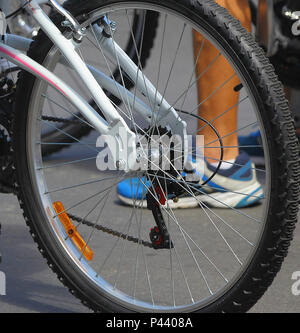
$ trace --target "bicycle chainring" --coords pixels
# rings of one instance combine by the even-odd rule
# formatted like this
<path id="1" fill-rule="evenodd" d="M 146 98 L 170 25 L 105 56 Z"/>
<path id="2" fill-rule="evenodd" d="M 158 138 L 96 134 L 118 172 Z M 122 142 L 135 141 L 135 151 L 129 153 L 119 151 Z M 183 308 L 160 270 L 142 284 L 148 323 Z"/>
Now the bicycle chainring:
<path id="1" fill-rule="evenodd" d="M 12 193 L 16 194 L 17 192 L 15 184 L 15 170 L 13 162 L 13 151 L 11 145 L 11 134 L 12 112 L 13 94 L 10 93 L 8 96 L 0 96 L 0 193 Z"/>

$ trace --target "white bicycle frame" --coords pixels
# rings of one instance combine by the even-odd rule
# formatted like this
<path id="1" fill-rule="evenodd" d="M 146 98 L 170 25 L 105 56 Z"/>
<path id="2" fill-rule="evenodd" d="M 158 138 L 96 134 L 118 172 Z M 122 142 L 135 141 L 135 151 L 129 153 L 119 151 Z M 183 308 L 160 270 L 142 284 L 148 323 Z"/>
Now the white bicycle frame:
<path id="1" fill-rule="evenodd" d="M 114 152 L 116 148 L 115 164 L 125 171 L 136 170 L 137 161 L 136 140 L 136 134 L 132 132 L 104 92 L 103 88 L 122 100 L 126 100 L 133 109 L 144 117 L 150 124 L 154 122 L 159 125 L 170 128 L 173 134 L 182 137 L 184 156 L 186 161 L 187 143 L 186 124 L 178 115 L 174 108 L 170 106 L 157 90 L 136 65 L 112 38 L 105 37 L 102 33 L 104 29 L 97 24 L 92 25 L 100 45 L 120 66 L 136 84 L 136 89 L 148 98 L 152 107 L 148 106 L 122 86 L 95 68 L 83 62 L 80 56 L 76 51 L 78 44 L 73 39 L 65 37 L 41 8 L 39 4 L 49 2 L 44 0 L 32 0 L 27 2 L 26 8 L 62 54 L 67 65 L 73 68 L 89 91 L 95 102 L 105 116 L 106 120 L 100 116 L 96 110 L 65 82 L 41 65 L 34 61 L 25 54 L 29 47 L 31 40 L 15 35 L 6 34 L 0 43 L 0 55 L 35 76 L 45 81 L 54 88 L 75 106 L 78 110 L 101 135 L 111 136 L 116 139 L 117 147 L 110 147 Z M 59 6 L 56 1 L 52 0 L 49 1 Z M 127 136 L 124 143 L 124 132 Z M 127 156 L 123 155 L 125 151 Z"/>

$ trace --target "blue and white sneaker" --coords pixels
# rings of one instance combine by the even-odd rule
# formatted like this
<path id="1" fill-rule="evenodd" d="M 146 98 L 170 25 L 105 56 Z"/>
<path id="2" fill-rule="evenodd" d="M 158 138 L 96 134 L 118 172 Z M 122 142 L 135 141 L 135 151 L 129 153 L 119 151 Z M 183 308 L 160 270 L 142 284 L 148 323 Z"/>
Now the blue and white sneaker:
<path id="1" fill-rule="evenodd" d="M 243 151 L 236 159 L 232 166 L 228 169 L 220 169 L 213 179 L 201 188 L 199 188 L 199 194 L 194 196 L 188 195 L 184 197 L 180 197 L 178 201 L 174 202 L 171 197 L 165 205 L 173 209 L 186 208 L 195 208 L 201 205 L 200 202 L 210 207 L 217 208 L 240 208 L 249 207 L 259 202 L 263 197 L 263 190 L 261 185 L 256 178 L 255 166 L 251 161 L 249 156 Z M 119 183 L 117 189 L 117 193 L 120 200 L 127 205 L 147 208 L 147 204 L 145 196 L 148 189 L 151 184 L 146 178 L 130 178 Z M 216 169 L 211 165 L 205 162 L 204 171 L 202 178 L 201 183 L 211 177 Z M 189 161 L 192 165 L 192 169 L 197 175 L 199 166 L 197 162 Z M 202 169 L 203 167 L 203 162 L 200 162 Z"/>
<path id="2" fill-rule="evenodd" d="M 261 201 L 264 195 L 263 189 L 256 176 L 255 164 L 251 160 L 248 154 L 243 151 L 236 159 L 232 166 L 228 169 L 220 169 L 216 175 L 203 188 L 206 192 L 206 195 L 201 195 L 201 201 L 211 207 L 224 208 L 228 207 L 239 208 L 243 208 L 251 206 Z M 204 181 L 210 177 L 216 169 L 214 167 L 207 163 L 203 179 Z"/>

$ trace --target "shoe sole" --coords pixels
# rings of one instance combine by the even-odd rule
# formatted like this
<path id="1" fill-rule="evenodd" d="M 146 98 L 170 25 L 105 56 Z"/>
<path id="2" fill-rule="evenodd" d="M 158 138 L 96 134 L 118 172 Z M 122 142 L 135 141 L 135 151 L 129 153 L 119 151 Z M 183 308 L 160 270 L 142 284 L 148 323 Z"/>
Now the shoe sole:
<path id="1" fill-rule="evenodd" d="M 238 191 L 234 193 L 230 192 L 217 192 L 207 195 L 201 196 L 201 202 L 210 207 L 217 208 L 243 208 L 250 207 L 262 200 L 264 196 L 263 190 L 259 183 L 254 184 L 242 190 L 242 194 L 237 193 Z"/>
<path id="2" fill-rule="evenodd" d="M 228 192 L 217 192 L 209 194 L 201 195 L 193 197 L 180 198 L 178 202 L 174 202 L 173 200 L 169 199 L 164 206 L 173 209 L 181 209 L 196 208 L 202 205 L 201 203 L 208 206 L 212 208 L 242 208 L 249 207 L 257 203 L 262 200 L 264 195 L 263 190 L 258 182 L 254 184 L 243 189 L 243 194 Z M 121 202 L 128 206 L 136 206 L 138 208 L 147 208 L 147 201 L 145 200 L 142 201 L 138 200 L 135 201 L 135 205 L 132 199 L 123 196 L 118 194 L 118 198 L 119 198 Z"/>

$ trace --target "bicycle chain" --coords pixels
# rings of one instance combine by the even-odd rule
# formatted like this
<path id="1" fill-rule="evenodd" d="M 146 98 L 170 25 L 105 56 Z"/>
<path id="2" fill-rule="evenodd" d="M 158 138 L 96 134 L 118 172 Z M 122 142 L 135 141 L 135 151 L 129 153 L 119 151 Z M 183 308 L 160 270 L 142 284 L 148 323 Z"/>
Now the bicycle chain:
<path id="1" fill-rule="evenodd" d="M 56 117 L 50 116 L 42 116 L 42 120 L 51 122 L 55 122 L 67 124 L 82 124 L 82 121 L 79 119 L 69 119 Z"/>
<path id="2" fill-rule="evenodd" d="M 68 215 L 72 220 L 94 228 L 98 230 L 116 237 L 138 244 L 140 244 L 146 247 L 154 249 L 154 248 L 153 244 L 147 241 L 138 239 L 138 238 L 120 232 L 101 225 L 98 225 L 94 223 L 81 218 L 73 215 L 72 214 L 68 214 Z"/>
<path id="3" fill-rule="evenodd" d="M 67 215 L 72 219 L 72 220 L 96 229 L 103 232 L 122 239 L 138 244 L 140 244 L 146 247 L 150 248 L 154 248 L 153 244 L 147 241 L 138 239 L 138 238 L 131 236 L 101 225 L 97 225 L 94 223 L 83 219 L 74 215 L 70 214 Z M 76 123 L 81 123 L 79 119 L 70 120 L 68 119 L 56 117 L 48 116 L 43 116 L 42 119 L 46 121 L 65 123 L 75 124 Z"/>
<path id="4" fill-rule="evenodd" d="M 112 229 L 101 225 L 98 225 L 94 223 L 81 218 L 71 214 L 67 214 L 72 220 L 77 222 L 94 228 L 98 230 L 116 237 L 121 238 L 130 242 L 132 242 L 136 244 L 140 244 L 146 247 L 153 249 L 157 249 L 158 248 L 153 245 L 153 243 L 143 240 L 141 240 L 137 238 L 121 232 Z M 75 119 L 71 120 L 69 119 L 50 116 L 42 116 L 42 120 L 53 122 L 65 123 L 70 124 L 75 124 L 82 123 L 79 119 Z"/>

